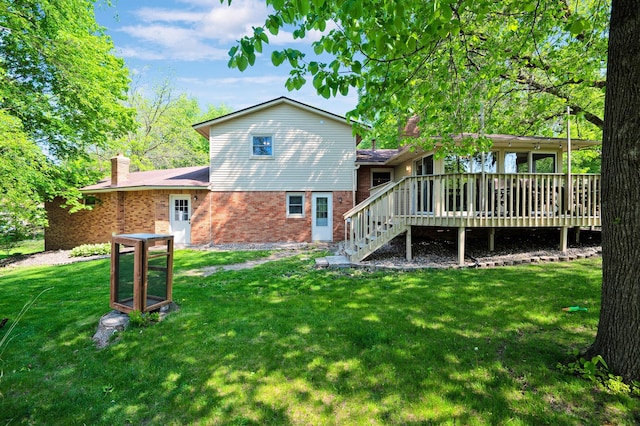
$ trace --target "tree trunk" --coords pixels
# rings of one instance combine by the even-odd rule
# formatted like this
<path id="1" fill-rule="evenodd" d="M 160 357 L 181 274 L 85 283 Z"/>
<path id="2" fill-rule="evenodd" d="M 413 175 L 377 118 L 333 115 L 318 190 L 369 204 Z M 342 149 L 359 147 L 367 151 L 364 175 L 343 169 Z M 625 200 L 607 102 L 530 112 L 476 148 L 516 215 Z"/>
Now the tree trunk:
<path id="1" fill-rule="evenodd" d="M 610 25 L 602 157 L 602 210 L 603 266 L 602 300 L 599 326 L 595 342 L 588 351 L 588 355 L 602 355 L 612 372 L 622 376 L 626 381 L 640 380 L 640 35 L 640 4 L 635 0 L 613 0 Z"/>

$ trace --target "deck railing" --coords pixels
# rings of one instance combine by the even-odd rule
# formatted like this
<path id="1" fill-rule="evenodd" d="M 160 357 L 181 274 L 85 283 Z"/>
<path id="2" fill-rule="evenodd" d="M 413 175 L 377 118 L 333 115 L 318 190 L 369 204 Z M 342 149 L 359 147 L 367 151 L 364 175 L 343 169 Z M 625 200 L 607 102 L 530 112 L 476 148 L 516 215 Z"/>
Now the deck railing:
<path id="1" fill-rule="evenodd" d="M 349 237 L 348 247 L 353 251 L 362 252 L 373 250 L 406 229 L 408 225 L 455 227 L 547 227 L 600 226 L 600 175 L 590 174 L 580 174 L 568 176 L 564 174 L 519 174 L 480 173 L 476 174 L 450 174 L 406 177 L 372 196 L 352 209 L 344 215 Z"/>

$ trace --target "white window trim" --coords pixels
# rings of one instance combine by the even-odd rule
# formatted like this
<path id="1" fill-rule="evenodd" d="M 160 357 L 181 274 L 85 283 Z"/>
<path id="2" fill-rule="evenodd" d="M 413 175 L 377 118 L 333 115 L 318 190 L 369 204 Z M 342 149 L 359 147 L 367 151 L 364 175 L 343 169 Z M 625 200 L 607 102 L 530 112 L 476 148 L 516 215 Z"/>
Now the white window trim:
<path id="1" fill-rule="evenodd" d="M 286 217 L 289 218 L 304 218 L 305 216 L 305 210 L 306 200 L 305 193 L 303 192 L 291 192 L 286 194 Z M 302 213 L 298 214 L 299 213 L 291 214 L 290 211 L 290 197 L 292 197 L 293 196 L 301 196 L 302 198 Z"/>
<path id="2" fill-rule="evenodd" d="M 257 133 L 249 135 L 249 150 L 251 159 L 264 160 L 271 160 L 275 158 L 275 139 L 273 135 L 268 133 Z M 253 142 L 255 137 L 271 137 L 271 155 L 255 155 L 253 151 Z"/>

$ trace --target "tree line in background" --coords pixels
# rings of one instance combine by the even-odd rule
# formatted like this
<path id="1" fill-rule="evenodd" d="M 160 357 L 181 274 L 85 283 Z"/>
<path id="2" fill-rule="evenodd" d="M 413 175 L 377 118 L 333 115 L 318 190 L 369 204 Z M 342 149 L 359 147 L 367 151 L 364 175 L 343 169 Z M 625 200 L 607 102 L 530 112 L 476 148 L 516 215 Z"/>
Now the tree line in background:
<path id="1" fill-rule="evenodd" d="M 46 222 L 43 201 L 58 196 L 64 197 L 72 209 L 82 208 L 77 188 L 93 183 L 108 172 L 108 159 L 119 152 L 132 157 L 132 171 L 207 164 L 208 143 L 190 128 L 193 123 L 228 112 L 227 107 L 208 107 L 207 111 L 201 111 L 196 99 L 175 92 L 167 81 L 155 88 L 131 87 L 130 77 L 123 60 L 115 56 L 112 42 L 95 20 L 93 1 L 83 0 L 0 0 L 0 243 L 8 244 L 39 232 Z"/>

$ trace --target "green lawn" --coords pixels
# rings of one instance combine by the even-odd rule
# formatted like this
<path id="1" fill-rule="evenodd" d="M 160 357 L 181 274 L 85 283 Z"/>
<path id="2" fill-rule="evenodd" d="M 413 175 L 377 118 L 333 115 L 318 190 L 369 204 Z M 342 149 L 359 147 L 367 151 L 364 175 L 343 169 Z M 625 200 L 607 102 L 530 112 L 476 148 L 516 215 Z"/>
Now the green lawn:
<path id="1" fill-rule="evenodd" d="M 149 328 L 127 330 L 110 346 L 98 351 L 91 340 L 100 316 L 109 311 L 109 259 L 68 265 L 0 270 L 0 317 L 15 318 L 24 304 L 45 289 L 50 288 L 24 316 L 0 355 L 0 424 L 229 424 L 236 425 L 339 424 L 636 424 L 640 418 L 640 401 L 629 396 L 606 393 L 587 381 L 559 372 L 555 364 L 568 358 L 568 350 L 585 348 L 594 338 L 599 310 L 601 263 L 599 259 L 491 269 L 371 273 L 359 270 L 315 270 L 312 257 L 302 256 L 261 265 L 251 270 L 220 272 L 205 278 L 188 273 L 190 269 L 212 264 L 232 263 L 263 254 L 176 251 L 174 298 L 181 310 Z M 565 313 L 560 308 L 571 305 L 588 306 L 588 312 Z"/>
<path id="2" fill-rule="evenodd" d="M 4 248 L 0 249 L 0 261 L 9 257 L 13 256 L 22 255 L 26 255 L 41 252 L 44 250 L 44 239 L 40 238 L 38 239 L 21 241 L 14 246 L 10 248 Z"/>

